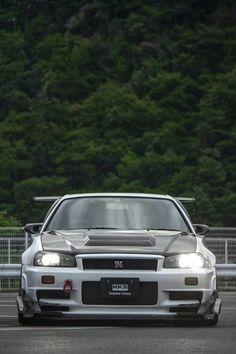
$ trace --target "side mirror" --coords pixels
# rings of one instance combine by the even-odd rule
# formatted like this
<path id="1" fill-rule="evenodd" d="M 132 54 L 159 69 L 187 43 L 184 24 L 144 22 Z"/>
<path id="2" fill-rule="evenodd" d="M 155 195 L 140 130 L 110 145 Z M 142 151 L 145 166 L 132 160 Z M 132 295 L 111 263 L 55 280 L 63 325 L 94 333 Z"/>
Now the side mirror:
<path id="1" fill-rule="evenodd" d="M 24 231 L 30 234 L 37 234 L 39 233 L 41 229 L 43 224 L 41 223 L 34 223 L 30 224 L 26 224 L 24 227 Z"/>
<path id="2" fill-rule="evenodd" d="M 201 224 L 193 224 L 193 226 L 197 234 L 202 235 L 206 234 L 209 230 L 209 227 L 207 225 Z"/>

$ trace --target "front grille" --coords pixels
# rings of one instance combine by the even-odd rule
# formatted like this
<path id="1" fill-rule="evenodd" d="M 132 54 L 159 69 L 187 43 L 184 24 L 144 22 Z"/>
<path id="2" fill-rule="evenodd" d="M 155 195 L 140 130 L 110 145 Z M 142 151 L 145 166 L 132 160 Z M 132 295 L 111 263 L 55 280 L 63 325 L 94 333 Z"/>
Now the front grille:
<path id="1" fill-rule="evenodd" d="M 169 312 L 174 313 L 182 313 L 180 314 L 187 313 L 197 313 L 200 306 L 200 303 L 202 299 L 203 293 L 200 291 L 173 291 L 169 293 L 169 299 L 172 301 L 180 301 L 191 300 L 195 300 L 199 301 L 199 304 L 189 305 L 183 305 L 171 307 L 169 308 Z"/>
<path id="2" fill-rule="evenodd" d="M 200 291 L 171 291 L 169 294 L 169 299 L 173 301 L 196 300 L 201 301 L 202 299 L 203 293 Z"/>
<path id="3" fill-rule="evenodd" d="M 199 308 L 199 306 L 193 306 L 195 307 L 191 306 L 177 306 L 175 307 L 171 307 L 169 310 L 169 312 L 174 313 L 197 313 Z"/>
<path id="4" fill-rule="evenodd" d="M 111 298 L 105 299 L 101 297 L 101 282 L 86 281 L 82 283 L 82 300 L 83 304 L 92 305 L 156 305 L 158 298 L 158 284 L 155 282 L 139 282 L 139 294 L 138 298 L 131 299 L 123 298 Z"/>
<path id="5" fill-rule="evenodd" d="M 41 306 L 42 313 L 43 312 L 65 312 L 69 311 L 69 307 L 65 306 L 56 306 L 48 305 L 45 305 Z"/>
<path id="6" fill-rule="evenodd" d="M 37 290 L 36 295 L 38 300 L 43 299 L 68 299 L 70 298 L 70 294 L 65 294 L 63 290 Z"/>
<path id="7" fill-rule="evenodd" d="M 83 266 L 84 270 L 109 269 L 114 270 L 152 270 L 156 271 L 157 269 L 157 260 L 155 259 L 101 259 L 92 259 L 87 258 L 89 259 L 83 259 Z"/>

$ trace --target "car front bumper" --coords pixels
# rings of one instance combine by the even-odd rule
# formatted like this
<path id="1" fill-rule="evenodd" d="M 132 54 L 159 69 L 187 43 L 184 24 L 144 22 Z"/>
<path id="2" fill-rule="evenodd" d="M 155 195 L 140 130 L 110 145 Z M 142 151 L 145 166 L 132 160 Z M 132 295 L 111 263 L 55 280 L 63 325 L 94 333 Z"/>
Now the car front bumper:
<path id="1" fill-rule="evenodd" d="M 77 268 L 71 268 L 22 266 L 21 291 L 18 300 L 18 309 L 28 317 L 38 315 L 55 318 L 60 317 L 64 318 L 110 320 L 116 319 L 133 320 L 151 320 L 180 318 L 184 317 L 191 318 L 214 314 L 217 308 L 216 303 L 217 294 L 216 287 L 216 277 L 215 268 L 187 269 L 163 269 L 163 257 L 159 256 L 158 261 L 158 266 L 156 270 L 122 270 L 118 269 L 112 270 L 83 270 L 82 260 L 77 256 Z M 138 279 L 139 285 L 143 291 L 143 295 L 139 293 L 140 299 L 126 301 L 122 300 L 113 301 L 100 299 L 101 278 L 110 279 Z M 72 290 L 68 296 L 62 292 L 66 280 L 72 280 Z M 42 284 L 42 279 L 45 275 L 55 277 L 55 284 Z M 197 285 L 186 285 L 186 279 L 193 279 L 197 279 Z M 147 256 L 149 257 L 158 258 L 155 256 Z M 91 255 L 86 255 L 85 257 L 91 257 Z M 220 312 L 220 304 L 218 308 Z"/>

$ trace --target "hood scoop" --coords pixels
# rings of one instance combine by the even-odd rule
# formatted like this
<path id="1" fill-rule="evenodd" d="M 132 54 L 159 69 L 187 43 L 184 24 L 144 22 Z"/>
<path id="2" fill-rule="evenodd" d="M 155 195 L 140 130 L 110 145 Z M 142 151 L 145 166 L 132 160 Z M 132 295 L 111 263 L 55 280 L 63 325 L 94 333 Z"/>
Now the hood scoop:
<path id="1" fill-rule="evenodd" d="M 151 236 L 139 235 L 90 235 L 89 234 L 87 242 L 86 240 L 85 246 L 129 246 L 133 247 L 138 246 L 147 247 L 151 247 L 155 246 L 155 237 L 150 235 Z"/>

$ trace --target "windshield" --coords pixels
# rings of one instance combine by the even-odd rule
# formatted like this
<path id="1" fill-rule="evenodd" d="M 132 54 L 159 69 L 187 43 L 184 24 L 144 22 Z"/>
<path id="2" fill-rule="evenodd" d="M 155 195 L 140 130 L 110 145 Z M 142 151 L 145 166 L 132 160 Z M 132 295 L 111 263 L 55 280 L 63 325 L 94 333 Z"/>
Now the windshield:
<path id="1" fill-rule="evenodd" d="M 142 230 L 155 229 L 170 229 L 188 232 L 189 228 L 180 212 L 174 203 L 170 200 L 153 198 L 119 197 L 81 197 L 62 201 L 58 208 L 45 228 L 46 231 L 59 230 L 88 229 L 98 228 L 105 229 L 138 229 Z"/>

